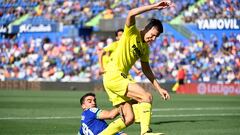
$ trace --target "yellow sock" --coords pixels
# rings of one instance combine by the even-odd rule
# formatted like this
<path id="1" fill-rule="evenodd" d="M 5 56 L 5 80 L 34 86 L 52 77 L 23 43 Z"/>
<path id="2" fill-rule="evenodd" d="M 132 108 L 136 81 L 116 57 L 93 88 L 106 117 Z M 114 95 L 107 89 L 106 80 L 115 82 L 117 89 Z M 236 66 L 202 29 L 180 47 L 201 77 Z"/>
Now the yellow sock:
<path id="1" fill-rule="evenodd" d="M 134 104 L 132 105 L 135 118 L 133 119 L 135 119 L 135 123 L 139 123 L 140 121 L 140 113 L 141 109 L 140 106 L 141 108 L 140 104 L 136 103 L 138 104 Z"/>
<path id="2" fill-rule="evenodd" d="M 149 130 L 150 126 L 151 118 L 151 109 L 152 105 L 149 103 L 143 102 L 139 104 L 141 109 L 140 114 L 140 123 L 141 131 L 141 135 L 145 133 Z"/>
<path id="3" fill-rule="evenodd" d="M 125 128 L 126 126 L 122 119 L 120 118 L 118 118 L 118 119 L 110 123 L 107 128 L 102 131 L 99 135 L 114 135 L 118 132 Z"/>

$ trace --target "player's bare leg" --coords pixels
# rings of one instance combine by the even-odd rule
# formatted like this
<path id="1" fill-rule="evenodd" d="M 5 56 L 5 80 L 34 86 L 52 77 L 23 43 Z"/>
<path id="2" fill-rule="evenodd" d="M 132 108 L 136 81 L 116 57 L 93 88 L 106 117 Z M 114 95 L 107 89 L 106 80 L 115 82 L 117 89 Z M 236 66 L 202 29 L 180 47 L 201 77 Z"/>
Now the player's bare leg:
<path id="1" fill-rule="evenodd" d="M 151 116 L 152 100 L 152 96 L 150 92 L 142 88 L 139 84 L 135 83 L 131 83 L 128 85 L 127 96 L 128 97 L 133 98 L 135 100 L 139 102 L 140 117 L 141 135 L 160 135 L 164 133 L 152 133 L 152 132 L 150 128 Z"/>

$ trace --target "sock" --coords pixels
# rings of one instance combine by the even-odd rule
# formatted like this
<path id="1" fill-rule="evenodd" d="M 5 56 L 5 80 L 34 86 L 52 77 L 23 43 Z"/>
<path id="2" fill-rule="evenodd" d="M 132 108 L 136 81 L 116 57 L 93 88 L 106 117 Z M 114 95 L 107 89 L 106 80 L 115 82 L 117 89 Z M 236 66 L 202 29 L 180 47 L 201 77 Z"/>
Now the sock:
<path id="1" fill-rule="evenodd" d="M 141 108 L 140 113 L 140 119 L 141 135 L 142 135 L 147 132 L 150 128 L 151 116 L 151 109 L 152 105 L 149 103 L 143 102 L 139 104 L 140 106 L 140 110 Z"/>
<path id="2" fill-rule="evenodd" d="M 134 104 L 132 105 L 134 114 L 135 118 L 134 116 L 135 122 L 136 123 L 140 123 L 140 113 L 141 109 L 140 106 L 141 108 L 140 104 L 136 103 L 138 104 Z"/>
<path id="3" fill-rule="evenodd" d="M 122 119 L 120 118 L 118 118 L 118 119 L 110 123 L 107 128 L 102 131 L 99 135 L 114 135 L 118 132 L 125 128 L 126 126 Z"/>

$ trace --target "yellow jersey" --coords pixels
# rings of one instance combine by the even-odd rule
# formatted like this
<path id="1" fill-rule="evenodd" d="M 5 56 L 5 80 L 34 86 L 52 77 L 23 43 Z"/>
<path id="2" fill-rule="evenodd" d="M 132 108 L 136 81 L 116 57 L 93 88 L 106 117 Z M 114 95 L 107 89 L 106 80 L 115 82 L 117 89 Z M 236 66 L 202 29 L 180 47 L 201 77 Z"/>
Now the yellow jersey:
<path id="1" fill-rule="evenodd" d="M 107 46 L 102 49 L 106 52 L 109 52 L 110 53 L 109 57 L 107 54 L 103 55 L 103 63 L 104 69 L 108 63 L 113 55 L 114 50 L 116 49 L 118 45 L 118 41 L 116 41 Z"/>
<path id="2" fill-rule="evenodd" d="M 114 52 L 114 53 L 110 62 L 107 67 L 107 70 L 105 71 L 120 71 L 126 74 L 127 75 L 129 71 L 136 61 L 139 59 L 143 62 L 148 62 L 149 60 L 149 47 L 147 43 L 143 43 L 139 32 L 135 25 L 128 27 L 125 24 L 124 32 L 120 40 L 118 41 L 118 45 Z"/>

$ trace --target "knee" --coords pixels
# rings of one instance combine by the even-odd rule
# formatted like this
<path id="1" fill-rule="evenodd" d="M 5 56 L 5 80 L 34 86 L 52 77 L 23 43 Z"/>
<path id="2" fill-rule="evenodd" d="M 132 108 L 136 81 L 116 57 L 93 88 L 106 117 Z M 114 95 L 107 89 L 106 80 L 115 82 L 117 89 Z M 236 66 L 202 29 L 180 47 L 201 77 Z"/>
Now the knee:
<path id="1" fill-rule="evenodd" d="M 128 126 L 134 123 L 134 115 L 127 115 L 129 116 L 125 117 L 124 122 L 126 126 Z"/>
<path id="2" fill-rule="evenodd" d="M 153 98 L 151 93 L 149 92 L 145 92 L 143 98 L 142 97 L 142 102 L 146 102 L 151 103 Z"/>
<path id="3" fill-rule="evenodd" d="M 120 111 L 121 109 L 120 113 L 122 117 L 122 119 L 124 122 L 126 126 L 128 126 L 132 124 L 133 122 L 134 124 L 134 113 L 131 107 L 131 104 L 126 103 L 121 105 L 120 106 Z"/>

